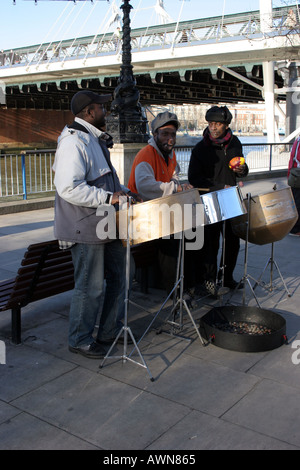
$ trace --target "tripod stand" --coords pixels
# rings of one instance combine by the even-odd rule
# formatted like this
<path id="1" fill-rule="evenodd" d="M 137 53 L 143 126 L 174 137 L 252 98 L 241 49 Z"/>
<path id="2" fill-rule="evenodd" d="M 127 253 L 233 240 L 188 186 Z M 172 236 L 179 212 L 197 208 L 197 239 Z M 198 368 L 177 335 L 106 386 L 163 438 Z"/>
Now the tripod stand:
<path id="1" fill-rule="evenodd" d="M 261 307 L 258 300 L 256 296 L 253 288 L 249 279 L 251 278 L 252 280 L 257 282 L 256 279 L 252 278 L 247 272 L 248 266 L 248 252 L 249 238 L 250 216 L 250 212 L 251 194 L 247 194 L 247 218 L 246 227 L 247 225 L 246 232 L 245 248 L 244 265 L 244 274 L 242 278 L 239 282 L 229 300 L 230 301 L 232 297 L 233 294 L 238 290 L 240 285 L 243 281 L 244 285 L 243 290 L 243 306 L 245 306 L 246 302 L 246 285 L 247 283 L 250 289 L 250 290 L 254 297 L 259 308 L 261 308 Z"/>
<path id="2" fill-rule="evenodd" d="M 173 314 L 173 321 L 167 320 L 165 321 L 174 327 L 177 327 L 180 331 L 183 326 L 183 308 L 185 309 L 203 346 L 204 342 L 202 338 L 192 315 L 186 301 L 183 297 L 184 283 L 184 232 L 182 232 L 179 247 L 178 259 L 177 270 L 177 278 L 173 288 L 162 305 L 161 307 L 152 320 L 150 324 L 140 340 L 145 336 L 171 296 L 177 292 L 179 286 L 179 295 L 178 299 L 173 302 L 173 307 L 171 313 L 169 317 Z M 175 314 L 179 307 L 179 323 L 175 321 Z M 174 328 L 171 333 L 174 334 Z"/>
<path id="3" fill-rule="evenodd" d="M 274 265 L 277 270 L 283 284 L 288 297 L 291 297 L 291 293 L 289 291 L 283 278 L 277 263 L 274 259 L 274 243 L 272 243 L 271 246 L 271 255 L 262 272 L 258 279 L 253 287 L 253 291 L 257 286 L 258 285 L 262 285 L 261 281 L 262 277 L 266 270 L 269 265 L 270 265 L 270 283 L 269 290 L 272 291 L 273 289 L 273 269 Z M 267 287 L 264 284 L 263 287 Z"/>
<path id="4" fill-rule="evenodd" d="M 129 232 L 130 224 L 130 210 L 132 202 L 132 198 L 130 195 L 128 199 L 127 232 L 126 255 L 126 277 L 125 298 L 124 303 L 125 303 L 124 326 L 120 330 L 117 336 L 108 351 L 99 367 L 102 368 L 106 359 L 110 358 L 121 359 L 124 363 L 128 360 L 142 367 L 146 368 L 152 382 L 154 379 L 150 372 L 144 359 L 138 347 L 137 343 L 131 330 L 128 324 L 129 295 L 130 287 L 130 236 Z M 110 353 L 113 349 L 122 333 L 124 333 L 123 355 L 119 356 L 110 356 Z M 141 360 L 141 362 L 136 361 L 130 357 L 127 352 L 128 344 L 128 334 L 132 340 L 134 345 L 134 349 L 136 349 Z"/>

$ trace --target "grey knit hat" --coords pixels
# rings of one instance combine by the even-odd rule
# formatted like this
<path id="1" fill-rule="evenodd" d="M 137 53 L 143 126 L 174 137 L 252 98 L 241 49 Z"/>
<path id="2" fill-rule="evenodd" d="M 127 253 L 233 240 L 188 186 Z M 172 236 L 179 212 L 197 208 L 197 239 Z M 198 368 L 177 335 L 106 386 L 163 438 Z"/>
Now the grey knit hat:
<path id="1" fill-rule="evenodd" d="M 180 122 L 178 120 L 177 115 L 168 111 L 164 111 L 166 112 L 159 113 L 152 122 L 151 125 L 151 129 L 153 134 L 160 128 L 168 124 L 172 124 L 176 127 L 177 131 L 180 126 Z"/>

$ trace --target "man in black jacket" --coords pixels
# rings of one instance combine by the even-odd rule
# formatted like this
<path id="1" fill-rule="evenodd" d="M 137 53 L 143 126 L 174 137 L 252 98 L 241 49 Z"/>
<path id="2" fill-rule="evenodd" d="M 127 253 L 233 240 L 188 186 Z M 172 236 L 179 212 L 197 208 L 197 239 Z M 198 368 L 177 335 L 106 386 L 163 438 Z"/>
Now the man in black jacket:
<path id="1" fill-rule="evenodd" d="M 188 180 L 196 188 L 209 188 L 209 192 L 224 189 L 237 184 L 237 177 L 245 177 L 248 173 L 248 166 L 244 164 L 235 169 L 229 169 L 229 161 L 235 157 L 242 157 L 242 146 L 238 138 L 233 135 L 229 126 L 232 119 L 232 115 L 227 107 L 214 106 L 207 111 L 206 116 L 208 126 L 204 131 L 202 140 L 196 144 L 192 152 L 188 172 Z M 222 222 L 205 226 L 204 239 L 204 247 L 196 253 L 194 251 L 192 256 L 196 256 L 195 284 L 200 286 L 201 292 L 217 296 L 218 290 L 216 282 L 217 278 L 217 261 L 220 235 L 223 228 Z M 240 246 L 240 240 L 232 231 L 229 219 L 225 224 L 225 253 L 224 286 L 234 290 L 238 285 L 232 275 L 235 268 Z"/>

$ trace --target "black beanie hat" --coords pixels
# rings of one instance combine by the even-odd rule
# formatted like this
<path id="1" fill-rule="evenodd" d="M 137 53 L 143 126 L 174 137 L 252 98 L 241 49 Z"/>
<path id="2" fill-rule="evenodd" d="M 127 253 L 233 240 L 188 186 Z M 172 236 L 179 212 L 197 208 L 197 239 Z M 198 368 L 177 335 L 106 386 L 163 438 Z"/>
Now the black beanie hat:
<path id="1" fill-rule="evenodd" d="M 208 110 L 205 117 L 206 121 L 210 122 L 212 121 L 217 122 L 221 122 L 225 123 L 229 125 L 232 119 L 232 115 L 228 108 L 226 106 L 222 107 L 214 106 Z"/>

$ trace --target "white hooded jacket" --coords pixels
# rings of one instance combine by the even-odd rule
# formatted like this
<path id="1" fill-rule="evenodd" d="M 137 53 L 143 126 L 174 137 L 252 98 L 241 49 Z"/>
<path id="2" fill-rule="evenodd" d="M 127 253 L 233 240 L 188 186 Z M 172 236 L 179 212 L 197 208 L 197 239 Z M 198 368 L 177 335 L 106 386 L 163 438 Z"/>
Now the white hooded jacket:
<path id="1" fill-rule="evenodd" d="M 57 239 L 77 243 L 103 243 L 103 239 L 99 239 L 96 233 L 96 228 L 100 218 L 96 214 L 97 208 L 106 204 L 110 195 L 117 191 L 127 189 L 121 186 L 118 176 L 110 163 L 109 152 L 104 142 L 101 142 L 101 131 L 80 118 L 75 118 L 75 122 L 83 126 L 86 131 L 65 127 L 60 135 L 53 168 L 55 174 L 54 181 L 56 189 L 54 233 Z"/>

